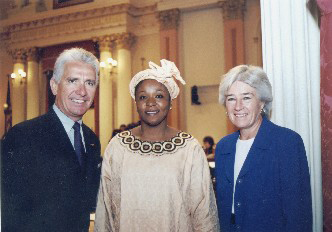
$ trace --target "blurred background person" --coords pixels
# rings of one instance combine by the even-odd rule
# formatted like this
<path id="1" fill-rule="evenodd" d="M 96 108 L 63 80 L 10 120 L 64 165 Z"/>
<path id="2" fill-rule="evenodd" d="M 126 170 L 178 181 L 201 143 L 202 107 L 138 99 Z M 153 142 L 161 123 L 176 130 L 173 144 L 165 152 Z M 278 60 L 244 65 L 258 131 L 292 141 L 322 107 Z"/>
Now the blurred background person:
<path id="1" fill-rule="evenodd" d="M 203 150 L 198 141 L 189 134 L 167 126 L 167 118 L 173 101 L 179 94 L 179 88 L 174 78 L 184 84 L 185 83 L 174 63 L 166 60 L 161 60 L 161 67 L 151 62 L 149 64 L 150 68 L 140 72 L 134 76 L 130 83 L 130 94 L 135 99 L 141 125 L 129 130 L 120 133 L 112 139 L 107 148 L 104 157 L 96 214 L 95 231 L 99 232 L 112 231 L 179 231 L 183 232 L 190 231 L 219 231 L 219 225 L 215 198 L 212 188 L 208 164 Z"/>
<path id="2" fill-rule="evenodd" d="M 208 160 L 211 177 L 214 189 L 215 189 L 215 146 L 214 139 L 210 136 L 205 136 L 203 139 L 203 148 L 206 155 L 207 160 Z"/>
<path id="3" fill-rule="evenodd" d="M 305 149 L 302 139 L 299 134 L 289 129 L 273 124 L 268 118 L 272 103 L 272 88 L 265 72 L 259 67 L 244 65 L 240 65 L 230 70 L 224 77 L 220 85 L 219 100 L 226 108 L 226 112 L 230 120 L 239 130 L 221 139 L 218 143 L 216 149 L 216 184 L 217 200 L 221 231 L 250 231 L 261 232 L 283 231 L 301 232 L 312 231 L 312 213 L 311 196 L 309 172 Z"/>
<path id="4" fill-rule="evenodd" d="M 204 150 L 208 161 L 214 161 L 215 151 L 215 144 L 213 138 L 210 136 L 205 136 L 203 139 L 203 148 Z"/>

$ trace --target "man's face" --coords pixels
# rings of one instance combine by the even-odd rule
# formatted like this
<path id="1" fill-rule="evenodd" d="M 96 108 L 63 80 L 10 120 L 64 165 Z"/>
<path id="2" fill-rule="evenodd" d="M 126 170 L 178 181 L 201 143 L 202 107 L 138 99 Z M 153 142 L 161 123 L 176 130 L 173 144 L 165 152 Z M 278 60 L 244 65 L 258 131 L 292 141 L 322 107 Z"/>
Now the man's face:
<path id="1" fill-rule="evenodd" d="M 54 79 L 51 79 L 50 85 L 53 93 L 56 97 L 55 102 L 56 106 L 68 117 L 75 121 L 80 120 L 90 107 L 93 101 L 97 86 L 96 79 L 95 71 L 92 65 L 81 62 L 69 62 L 64 65 L 64 70 L 63 75 L 59 83 L 56 83 Z"/>

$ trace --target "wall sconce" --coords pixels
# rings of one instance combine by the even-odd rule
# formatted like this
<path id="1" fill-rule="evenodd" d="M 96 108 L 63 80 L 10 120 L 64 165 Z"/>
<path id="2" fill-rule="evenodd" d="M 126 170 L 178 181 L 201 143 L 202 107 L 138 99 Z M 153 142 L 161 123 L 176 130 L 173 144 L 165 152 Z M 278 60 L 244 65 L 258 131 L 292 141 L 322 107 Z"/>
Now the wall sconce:
<path id="1" fill-rule="evenodd" d="M 107 63 L 103 61 L 101 63 L 100 61 L 100 66 L 101 68 L 105 68 L 107 64 L 111 66 L 112 67 L 116 67 L 118 63 L 117 61 L 111 58 L 107 58 Z"/>
<path id="2" fill-rule="evenodd" d="M 101 63 L 100 61 L 100 68 L 102 69 L 106 68 L 107 65 L 111 70 L 110 73 L 112 75 L 114 73 L 112 68 L 115 67 L 117 67 L 118 63 L 117 61 L 111 58 L 107 58 L 107 62 L 102 61 Z"/>
<path id="3" fill-rule="evenodd" d="M 20 84 L 22 84 L 24 79 L 25 82 L 26 76 L 26 72 L 23 71 L 23 69 L 19 69 L 18 72 L 18 76 L 16 73 L 12 73 L 10 76 L 12 79 L 16 79 L 18 77 L 22 78 L 20 80 Z"/>
<path id="4" fill-rule="evenodd" d="M 108 64 L 113 65 L 111 66 L 116 67 L 118 63 L 117 62 L 117 61 L 111 58 L 108 58 L 107 60 Z"/>

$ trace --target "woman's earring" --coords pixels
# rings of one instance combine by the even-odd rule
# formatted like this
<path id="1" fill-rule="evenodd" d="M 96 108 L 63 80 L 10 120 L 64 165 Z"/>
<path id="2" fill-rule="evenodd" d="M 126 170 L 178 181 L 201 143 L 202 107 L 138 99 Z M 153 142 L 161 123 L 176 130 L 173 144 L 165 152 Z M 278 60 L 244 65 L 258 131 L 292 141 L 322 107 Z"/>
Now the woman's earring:
<path id="1" fill-rule="evenodd" d="M 228 116 L 228 112 L 226 110 L 226 116 Z"/>

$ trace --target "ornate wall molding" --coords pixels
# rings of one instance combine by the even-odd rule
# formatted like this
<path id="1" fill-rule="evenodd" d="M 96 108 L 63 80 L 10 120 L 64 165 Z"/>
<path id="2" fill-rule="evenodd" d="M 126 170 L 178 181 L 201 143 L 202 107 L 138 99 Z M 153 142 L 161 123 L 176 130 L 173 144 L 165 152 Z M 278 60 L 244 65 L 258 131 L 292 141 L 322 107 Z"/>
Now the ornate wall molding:
<path id="1" fill-rule="evenodd" d="M 77 12 L 44 18 L 37 20 L 19 23 L 7 26 L 4 27 L 5 31 L 9 31 L 9 32 L 26 29 L 51 25 L 65 22 L 79 20 L 96 17 L 110 15 L 125 13 L 132 16 L 139 16 L 150 13 L 154 13 L 157 5 L 153 5 L 140 8 L 135 7 L 129 4 L 120 4 L 113 6 L 93 9 L 79 12 Z"/>
<path id="2" fill-rule="evenodd" d="M 99 47 L 99 51 L 106 51 L 110 52 L 112 47 L 114 46 L 114 42 L 116 38 L 116 35 L 105 35 L 103 36 L 97 37 L 93 37 L 92 39 L 93 41 L 98 43 Z"/>
<path id="3" fill-rule="evenodd" d="M 2 27 L 2 32 L 0 33 L 0 37 L 6 44 L 6 46 L 13 48 L 20 48 L 24 43 L 31 42 L 29 46 L 41 46 L 35 41 L 67 36 L 76 37 L 77 32 L 85 35 L 86 37 L 89 32 L 96 34 L 97 31 L 113 30 L 117 33 L 127 27 L 135 18 L 148 14 L 154 14 L 157 6 L 156 4 L 149 6 L 138 8 L 128 4 L 120 4 L 117 5 L 67 14 L 63 15 L 53 16 L 32 21 L 14 24 Z M 105 34 L 101 32 L 100 34 Z"/>
<path id="4" fill-rule="evenodd" d="M 136 36 L 134 34 L 130 33 L 121 33 L 116 36 L 116 44 L 118 49 L 127 49 L 129 50 L 133 44 L 134 44 L 136 40 Z"/>
<path id="5" fill-rule="evenodd" d="M 54 24 L 42 27 L 31 27 L 30 29 L 15 31 L 10 32 L 10 39 L 8 42 L 15 47 L 15 44 L 41 39 L 49 38 L 68 35 L 73 35 L 73 34 L 99 30 L 107 28 L 112 28 L 126 25 L 126 14 L 117 14 L 115 15 L 110 15 L 91 18 L 88 18 L 84 20 L 66 21 L 68 22 Z"/>
<path id="6" fill-rule="evenodd" d="M 38 62 L 40 57 L 40 50 L 41 52 L 40 48 L 37 47 L 34 47 L 26 49 L 27 62 L 28 61 L 34 61 Z"/>
<path id="7" fill-rule="evenodd" d="M 177 29 L 179 24 L 180 18 L 180 10 L 178 9 L 170 9 L 172 10 L 161 11 L 157 14 L 159 15 L 157 16 L 160 22 L 160 29 L 162 30 L 173 29 Z"/>
<path id="8" fill-rule="evenodd" d="M 243 19 L 244 15 L 244 13 L 246 10 L 246 0 L 225 0 L 220 2 L 219 3 L 219 4 L 223 11 L 223 14 L 224 20 L 230 20 L 239 19 Z"/>
<path id="9" fill-rule="evenodd" d="M 9 53 L 12 57 L 14 63 L 24 63 L 26 59 L 26 56 L 25 49 L 12 49 L 14 50 L 9 50 Z"/>

